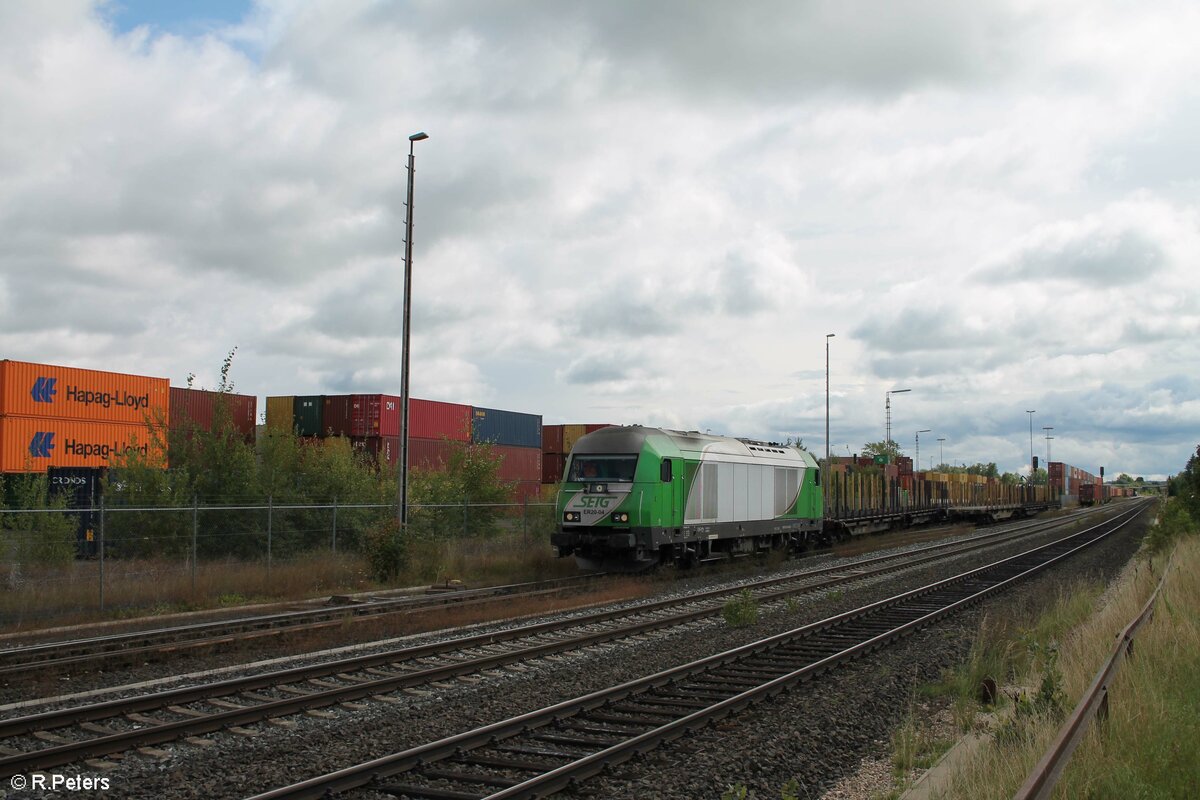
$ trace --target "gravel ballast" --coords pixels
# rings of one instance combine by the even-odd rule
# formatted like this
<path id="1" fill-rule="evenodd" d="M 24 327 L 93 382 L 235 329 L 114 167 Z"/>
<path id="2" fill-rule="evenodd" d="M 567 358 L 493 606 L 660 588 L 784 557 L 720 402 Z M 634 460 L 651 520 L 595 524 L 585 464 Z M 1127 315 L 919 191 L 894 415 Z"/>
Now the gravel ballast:
<path id="1" fill-rule="evenodd" d="M 842 590 L 765 608 L 756 626 L 731 630 L 718 619 L 557 656 L 436 687 L 392 695 L 394 702 L 369 702 L 253 727 L 257 735 L 219 734 L 207 738 L 208 746 L 182 742 L 161 746 L 162 756 L 128 755 L 109 771 L 63 769 L 64 774 L 106 775 L 110 782 L 109 797 L 242 797 L 521 713 L 781 632 L 981 564 L 1019 547 L 1012 546 L 959 558 L 952 567 L 930 567 L 860 583 Z M 764 798 L 778 796 L 778 788 L 793 777 L 800 781 L 804 796 L 815 797 L 866 756 L 886 751 L 890 732 L 909 710 L 914 686 L 933 680 L 967 655 L 982 613 L 1011 613 L 1012 608 L 1055 597 L 1061 584 L 1085 574 L 1107 576 L 1126 561 L 1140 537 L 1131 531 L 1076 557 L 1057 571 L 873 656 L 779 697 L 768 706 L 756 708 L 686 737 L 585 784 L 577 793 L 597 797 L 717 797 L 728 783 L 744 782 Z"/>

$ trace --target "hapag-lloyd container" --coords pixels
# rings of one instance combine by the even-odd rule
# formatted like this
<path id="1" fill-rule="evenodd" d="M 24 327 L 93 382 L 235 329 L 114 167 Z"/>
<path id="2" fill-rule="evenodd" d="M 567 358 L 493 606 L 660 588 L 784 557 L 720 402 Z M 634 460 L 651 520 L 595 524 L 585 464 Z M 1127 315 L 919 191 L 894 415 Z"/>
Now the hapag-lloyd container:
<path id="1" fill-rule="evenodd" d="M 170 427 L 177 430 L 198 429 L 211 432 L 214 428 L 217 403 L 225 403 L 228 416 L 235 430 L 248 439 L 253 439 L 256 425 L 257 397 L 253 396 L 176 387 L 170 387 Z"/>
<path id="2" fill-rule="evenodd" d="M 169 379 L 8 360 L 0 363 L 0 415 L 101 421 L 111 423 L 143 424 L 148 420 L 169 423 Z"/>
<path id="3" fill-rule="evenodd" d="M 142 453 L 151 464 L 165 466 L 163 454 L 151 430 L 144 425 L 46 418 L 9 416 L 0 418 L 0 472 L 44 472 L 50 467 L 106 467 L 115 465 L 116 458 L 132 447 Z"/>

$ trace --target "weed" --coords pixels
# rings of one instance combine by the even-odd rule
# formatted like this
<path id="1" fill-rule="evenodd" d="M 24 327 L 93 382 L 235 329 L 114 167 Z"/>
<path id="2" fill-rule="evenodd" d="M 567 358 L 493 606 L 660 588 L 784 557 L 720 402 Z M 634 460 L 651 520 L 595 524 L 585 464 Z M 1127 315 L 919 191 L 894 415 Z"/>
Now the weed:
<path id="1" fill-rule="evenodd" d="M 722 615 L 726 623 L 731 627 L 737 628 L 751 625 L 757 622 L 759 611 L 759 603 L 748 588 L 743 590 L 727 601 L 722 608 Z"/>
<path id="2" fill-rule="evenodd" d="M 788 596 L 785 601 L 785 608 L 788 613 L 796 613 L 799 609 L 801 604 L 797 598 L 793 596 Z"/>

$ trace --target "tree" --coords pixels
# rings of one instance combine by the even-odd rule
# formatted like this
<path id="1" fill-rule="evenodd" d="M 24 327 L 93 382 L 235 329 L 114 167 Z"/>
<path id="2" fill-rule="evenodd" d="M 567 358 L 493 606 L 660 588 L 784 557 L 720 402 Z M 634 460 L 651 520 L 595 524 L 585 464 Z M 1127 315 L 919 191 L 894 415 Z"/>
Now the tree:
<path id="1" fill-rule="evenodd" d="M 901 455 L 898 444 L 894 441 L 880 442 L 869 442 L 863 445 L 862 456 L 873 458 L 883 455 L 888 457 L 889 463 Z"/>
<path id="2" fill-rule="evenodd" d="M 411 472 L 409 484 L 410 504 L 428 507 L 411 509 L 410 526 L 416 533 L 430 535 L 454 531 L 489 534 L 494 532 L 500 514 L 497 505 L 511 501 L 514 484 L 499 478 L 500 458 L 490 444 L 453 442 L 444 470 L 439 471 L 416 469 Z"/>
<path id="3" fill-rule="evenodd" d="M 4 499 L 7 494 L 13 509 L 28 510 L 54 509 L 52 513 L 0 514 L 0 530 L 5 534 L 0 542 L 0 555 L 11 564 L 62 565 L 69 563 L 75 555 L 76 519 L 66 512 L 66 498 L 62 495 L 51 495 L 48 476 L 44 473 L 0 476 L 0 509 L 4 506 Z"/>

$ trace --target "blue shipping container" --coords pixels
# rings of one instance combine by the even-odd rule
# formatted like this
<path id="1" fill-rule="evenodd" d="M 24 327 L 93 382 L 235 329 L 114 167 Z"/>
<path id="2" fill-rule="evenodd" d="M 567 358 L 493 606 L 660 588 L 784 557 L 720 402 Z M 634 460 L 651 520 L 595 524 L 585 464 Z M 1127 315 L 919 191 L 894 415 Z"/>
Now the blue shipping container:
<path id="1" fill-rule="evenodd" d="M 472 411 L 472 441 L 476 443 L 490 442 L 499 445 L 540 448 L 542 443 L 542 416 L 502 410 L 474 407 Z"/>

